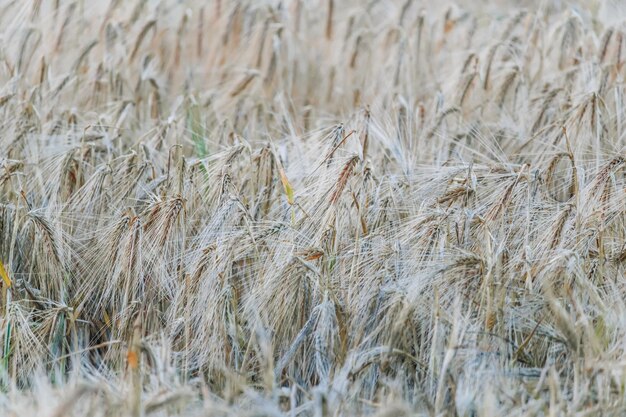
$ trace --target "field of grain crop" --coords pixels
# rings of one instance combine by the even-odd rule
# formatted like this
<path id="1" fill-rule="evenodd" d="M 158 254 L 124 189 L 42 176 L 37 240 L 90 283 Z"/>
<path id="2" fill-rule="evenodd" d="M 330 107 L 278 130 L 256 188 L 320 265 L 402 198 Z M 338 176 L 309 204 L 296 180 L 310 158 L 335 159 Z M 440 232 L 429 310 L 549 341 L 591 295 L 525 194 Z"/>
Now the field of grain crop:
<path id="1" fill-rule="evenodd" d="M 613 0 L 461 1 L 385 0 L 0 0 L 0 415 L 10 417 L 206 417 L 617 416 L 626 414 L 626 4 Z"/>

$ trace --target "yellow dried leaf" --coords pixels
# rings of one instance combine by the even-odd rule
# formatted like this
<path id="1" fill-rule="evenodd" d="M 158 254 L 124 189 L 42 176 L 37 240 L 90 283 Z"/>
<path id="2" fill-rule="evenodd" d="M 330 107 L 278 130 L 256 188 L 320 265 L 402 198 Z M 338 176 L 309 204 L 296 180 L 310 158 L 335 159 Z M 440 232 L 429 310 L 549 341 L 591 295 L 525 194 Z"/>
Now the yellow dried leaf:
<path id="1" fill-rule="evenodd" d="M 287 198 L 289 204 L 292 205 L 294 204 L 294 191 L 282 167 L 279 167 L 279 172 L 281 179 L 282 184 L 284 188 Z"/>
<path id="2" fill-rule="evenodd" d="M 10 279 L 6 270 L 4 267 L 3 263 L 0 260 L 0 276 L 6 285 L 7 287 L 11 287 L 12 283 L 11 279 Z"/>

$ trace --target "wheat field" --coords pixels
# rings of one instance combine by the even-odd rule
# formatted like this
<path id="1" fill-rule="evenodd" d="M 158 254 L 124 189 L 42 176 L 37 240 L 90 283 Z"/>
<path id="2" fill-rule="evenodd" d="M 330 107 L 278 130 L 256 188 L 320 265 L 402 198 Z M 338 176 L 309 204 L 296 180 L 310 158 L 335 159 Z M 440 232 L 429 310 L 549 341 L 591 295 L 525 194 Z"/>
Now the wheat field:
<path id="1" fill-rule="evenodd" d="M 563 1 L 289 0 L 0 0 L 0 415 L 13 417 L 268 416 L 626 416 L 626 6 L 614 0 Z"/>

